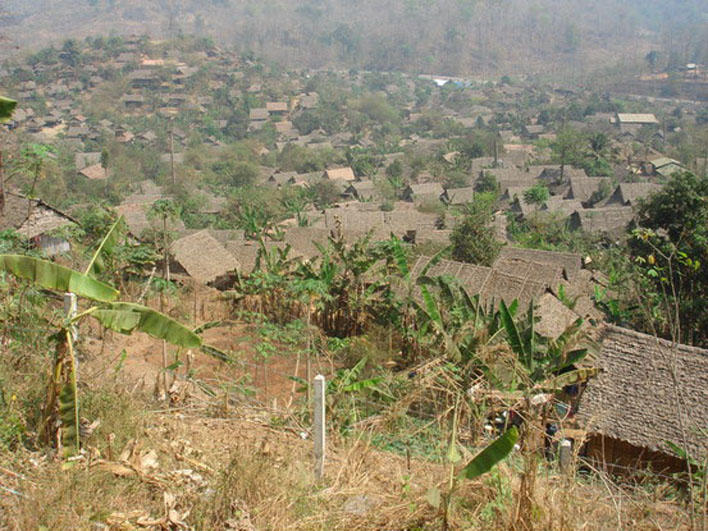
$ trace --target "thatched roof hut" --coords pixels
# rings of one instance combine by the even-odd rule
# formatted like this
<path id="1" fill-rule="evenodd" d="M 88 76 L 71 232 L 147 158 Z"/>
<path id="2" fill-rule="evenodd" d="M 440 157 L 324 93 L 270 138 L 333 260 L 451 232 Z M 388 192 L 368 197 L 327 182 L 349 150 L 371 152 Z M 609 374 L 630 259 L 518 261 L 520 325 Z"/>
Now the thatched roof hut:
<path id="1" fill-rule="evenodd" d="M 550 292 L 546 292 L 538 299 L 536 311 L 540 321 L 535 326 L 536 332 L 545 337 L 556 338 L 561 335 L 564 331 L 580 317 L 577 313 L 569 308 Z"/>
<path id="2" fill-rule="evenodd" d="M 444 188 L 440 183 L 432 182 L 423 183 L 410 185 L 403 190 L 402 195 L 403 199 L 410 202 L 416 202 L 438 200 L 444 192 Z"/>
<path id="3" fill-rule="evenodd" d="M 653 183 L 643 182 L 635 183 L 623 183 L 619 184 L 611 196 L 605 202 L 606 205 L 619 205 L 624 206 L 631 205 L 635 205 L 642 199 L 661 189 L 661 185 Z"/>
<path id="4" fill-rule="evenodd" d="M 159 221 L 149 219 L 148 213 L 151 203 L 129 203 L 125 202 L 116 207 L 117 212 L 123 216 L 130 233 L 137 238 L 140 238 L 147 229 L 155 228 L 159 226 Z M 181 219 L 169 219 L 167 227 L 169 231 L 181 233 L 186 229 Z"/>
<path id="5" fill-rule="evenodd" d="M 454 205 L 460 205 L 474 201 L 475 191 L 474 187 L 470 186 L 471 187 L 453 188 L 446 189 L 440 197 L 444 203 Z"/>
<path id="6" fill-rule="evenodd" d="M 208 283 L 238 268 L 238 263 L 235 257 L 215 238 L 207 230 L 203 230 L 176 240 L 172 245 L 172 255 L 175 263 L 179 265 L 190 276 L 201 283 Z"/>
<path id="7" fill-rule="evenodd" d="M 612 236 L 620 236 L 625 232 L 634 218 L 633 208 L 628 207 L 611 207 L 588 209 L 577 211 L 572 214 L 569 219 L 569 225 L 572 230 L 580 229 L 590 233 L 602 233 Z"/>
<path id="8" fill-rule="evenodd" d="M 509 246 L 506 246 L 501 249 L 494 267 L 498 268 L 501 264 L 506 263 L 512 260 L 523 261 L 544 266 L 548 266 L 552 269 L 560 268 L 565 278 L 572 281 L 576 276 L 582 267 L 582 259 L 581 255 L 575 253 L 571 253 L 522 248 Z"/>
<path id="9" fill-rule="evenodd" d="M 328 169 L 324 172 L 323 177 L 327 179 L 334 180 L 354 181 L 356 178 L 352 168 L 350 167 L 344 167 L 342 168 L 334 168 Z"/>
<path id="10" fill-rule="evenodd" d="M 238 241 L 227 241 L 224 245 L 227 250 L 237 261 L 237 265 L 236 269 L 242 274 L 249 274 L 255 270 L 259 252 L 261 248 L 259 242 L 244 240 Z M 264 242 L 265 248 L 269 251 L 275 248 L 285 248 L 287 244 L 283 242 Z"/>
<path id="11" fill-rule="evenodd" d="M 532 299 L 537 299 L 550 288 L 550 285 L 539 279 L 528 276 L 522 277 L 493 268 L 448 260 L 442 260 L 428 271 L 428 276 L 436 276 L 449 275 L 457 278 L 470 295 L 479 295 L 482 301 L 486 303 L 497 303 L 502 300 L 509 304 L 517 298 L 522 307 L 528 305 Z M 412 277 L 417 277 L 431 258 L 420 256 L 411 271 Z"/>
<path id="12" fill-rule="evenodd" d="M 584 422 L 591 437 L 589 452 L 591 456 L 611 462 L 633 466 L 648 461 L 659 467 L 672 468 L 670 459 L 663 459 L 656 454 L 671 454 L 666 445 L 668 441 L 688 450 L 692 456 L 702 460 L 708 450 L 708 439 L 705 432 L 708 413 L 708 350 L 677 344 L 635 331 L 608 325 L 601 334 L 601 351 L 596 357 L 596 364 L 601 370 L 600 375 L 588 383 L 579 403 L 578 418 Z"/>
<path id="13" fill-rule="evenodd" d="M 6 191 L 4 195 L 4 203 L 0 217 L 0 230 L 6 230 L 13 229 L 24 236 L 30 239 L 43 235 L 55 229 L 71 224 L 78 223 L 73 218 L 39 199 L 30 199 L 20 194 Z"/>
<path id="14" fill-rule="evenodd" d="M 584 175 L 582 176 L 574 176 L 570 177 L 569 182 L 570 184 L 566 199 L 573 199 L 584 203 L 588 203 L 595 192 L 599 190 L 600 186 L 605 179 L 594 177 L 589 177 Z"/>

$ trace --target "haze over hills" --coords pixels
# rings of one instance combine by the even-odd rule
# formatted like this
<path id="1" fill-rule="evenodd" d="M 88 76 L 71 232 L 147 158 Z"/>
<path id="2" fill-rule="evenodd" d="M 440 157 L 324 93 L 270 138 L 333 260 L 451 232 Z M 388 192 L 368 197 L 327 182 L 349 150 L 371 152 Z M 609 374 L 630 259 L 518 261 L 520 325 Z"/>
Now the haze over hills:
<path id="1" fill-rule="evenodd" d="M 236 45 L 240 52 L 250 52 L 292 67 L 331 67 L 481 75 L 533 73 L 565 75 L 642 61 L 649 50 L 658 50 L 668 62 L 708 62 L 708 11 L 701 0 L 642 1 L 597 0 L 592 2 L 545 0 L 438 0 L 430 2 L 419 0 L 313 0 L 296 2 L 280 0 L 157 0 L 150 2 L 128 0 L 9 0 L 0 14 L 0 31 L 4 38 L 2 54 L 29 47 L 33 48 L 73 37 L 103 34 L 148 34 L 156 39 L 178 31 L 206 36 L 223 45 Z"/>

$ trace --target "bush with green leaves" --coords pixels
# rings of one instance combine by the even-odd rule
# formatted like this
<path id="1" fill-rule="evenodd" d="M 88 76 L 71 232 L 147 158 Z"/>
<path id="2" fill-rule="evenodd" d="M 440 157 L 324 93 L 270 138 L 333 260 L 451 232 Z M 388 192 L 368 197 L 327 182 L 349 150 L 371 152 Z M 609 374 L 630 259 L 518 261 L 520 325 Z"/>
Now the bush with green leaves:
<path id="1" fill-rule="evenodd" d="M 638 223 L 644 230 L 637 231 L 629 242 L 632 255 L 656 296 L 654 300 L 660 305 L 658 313 L 668 316 L 676 315 L 675 319 L 658 323 L 661 335 L 681 342 L 708 347 L 708 225 L 708 176 L 699 177 L 691 172 L 674 174 L 663 189 L 653 194 L 639 205 Z M 650 308 L 648 315 L 656 313 Z"/>
<path id="2" fill-rule="evenodd" d="M 450 237 L 451 243 L 451 255 L 455 260 L 489 266 L 494 262 L 502 245 L 497 239 L 494 228 L 491 226 L 494 202 L 491 198 L 478 193 L 473 202 L 467 204 L 464 216 L 455 226 Z"/>

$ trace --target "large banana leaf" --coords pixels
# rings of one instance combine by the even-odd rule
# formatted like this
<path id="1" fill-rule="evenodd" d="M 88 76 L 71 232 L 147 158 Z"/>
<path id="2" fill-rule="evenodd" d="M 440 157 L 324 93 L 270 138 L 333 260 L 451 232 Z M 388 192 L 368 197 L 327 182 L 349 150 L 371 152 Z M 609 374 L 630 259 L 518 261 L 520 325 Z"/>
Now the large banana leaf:
<path id="1" fill-rule="evenodd" d="M 94 276 L 104 270 L 104 262 L 103 258 L 105 254 L 110 254 L 117 244 L 125 226 L 123 216 L 120 216 L 108 231 L 97 248 L 91 260 L 86 269 L 85 274 L 88 275 Z"/>
<path id="2" fill-rule="evenodd" d="M 4 122 L 10 119 L 15 108 L 18 103 L 14 100 L 0 96 L 0 122 Z"/>
<path id="3" fill-rule="evenodd" d="M 0 255 L 0 270 L 5 271 L 23 279 L 31 281 L 41 288 L 65 292 L 70 292 L 82 297 L 103 302 L 110 302 L 116 299 L 119 293 L 109 285 L 70 269 L 48 261 L 24 255 Z"/>
<path id="4" fill-rule="evenodd" d="M 400 240 L 396 237 L 392 235 L 391 242 L 391 253 L 397 265 L 400 274 L 404 280 L 409 281 L 410 279 L 410 271 L 408 266 L 406 254 L 401 244 Z"/>
<path id="5" fill-rule="evenodd" d="M 164 340 L 174 345 L 185 348 L 199 348 L 202 344 L 201 337 L 188 328 L 166 315 L 155 310 L 138 304 L 125 302 L 111 303 L 108 307 L 96 310 L 92 313 L 103 325 L 121 333 L 129 333 L 137 330 L 148 334 L 156 338 Z"/>
<path id="6" fill-rule="evenodd" d="M 99 308 L 90 314 L 97 319 L 105 328 L 124 334 L 128 335 L 138 327 L 141 317 L 140 313 L 132 311 L 128 311 L 120 309 L 104 308 Z"/>
<path id="7" fill-rule="evenodd" d="M 507 457 L 514 447 L 518 439 L 519 434 L 516 427 L 512 427 L 483 450 L 468 463 L 461 472 L 461 476 L 467 479 L 474 479 L 490 471 L 494 466 Z"/>
<path id="8" fill-rule="evenodd" d="M 500 303 L 499 309 L 501 321 L 508 337 L 509 344 L 514 352 L 515 353 L 520 356 L 524 356 L 524 344 L 515 322 L 514 323 L 513 315 L 503 300 Z"/>

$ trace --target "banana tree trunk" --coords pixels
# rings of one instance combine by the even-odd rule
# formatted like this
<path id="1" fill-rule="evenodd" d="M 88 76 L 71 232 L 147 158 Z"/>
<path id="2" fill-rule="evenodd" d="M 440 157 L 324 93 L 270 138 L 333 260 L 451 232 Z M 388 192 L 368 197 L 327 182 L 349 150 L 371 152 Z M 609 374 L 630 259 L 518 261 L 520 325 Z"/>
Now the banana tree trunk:
<path id="1" fill-rule="evenodd" d="M 47 401 L 44 408 L 41 432 L 42 437 L 45 442 L 54 446 L 65 455 L 72 455 L 79 452 L 80 446 L 78 405 L 77 394 L 77 375 L 72 335 L 70 330 L 62 330 L 58 335 L 58 340 L 55 352 L 55 359 L 47 394 Z"/>

